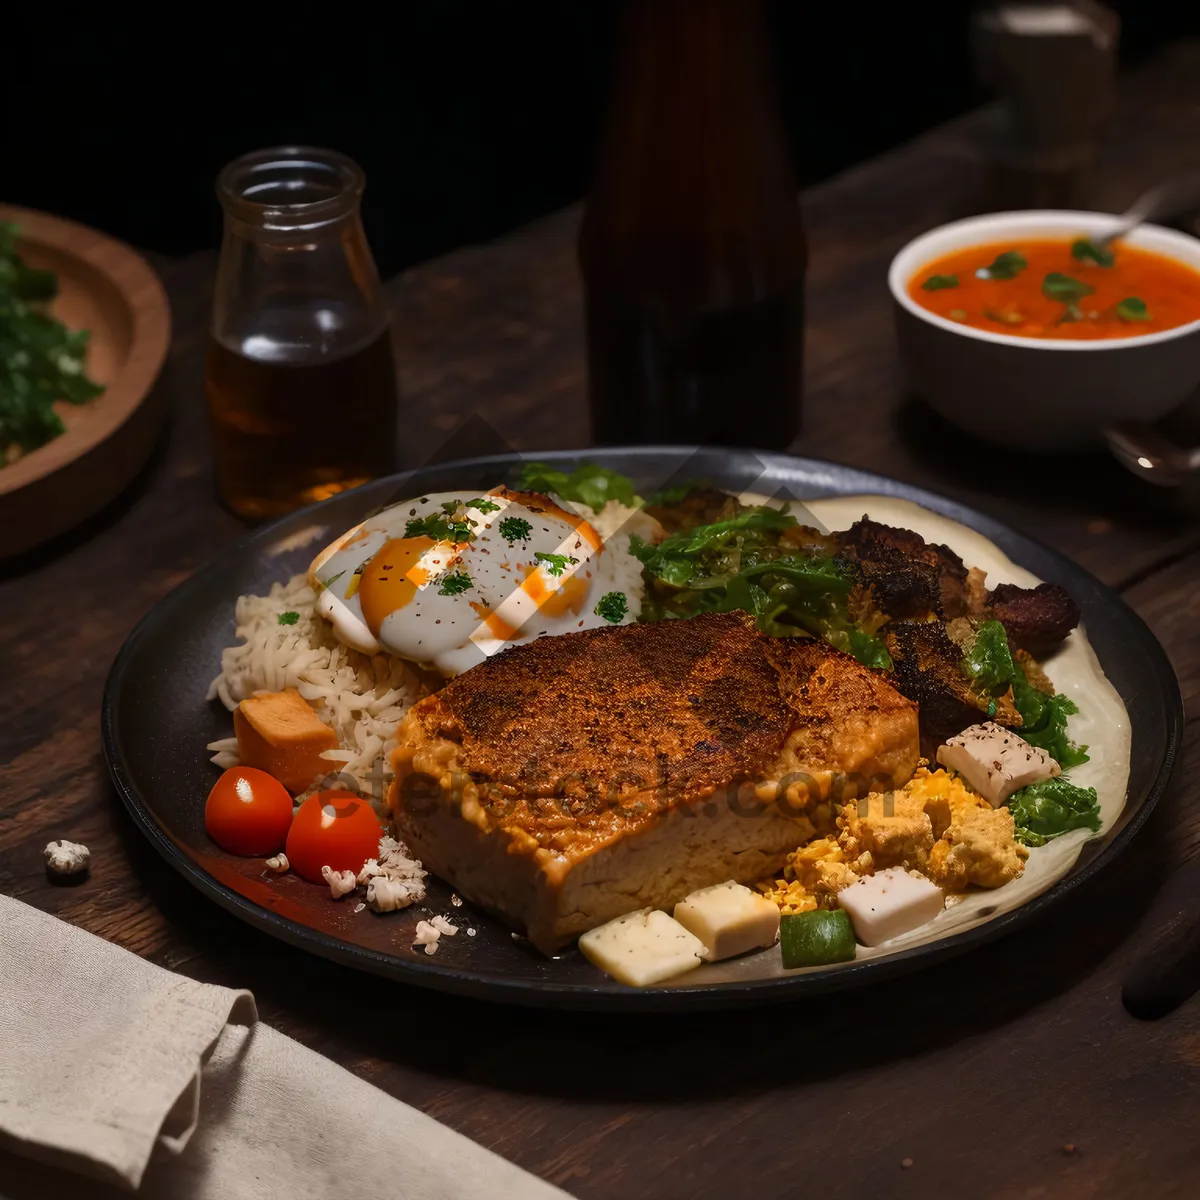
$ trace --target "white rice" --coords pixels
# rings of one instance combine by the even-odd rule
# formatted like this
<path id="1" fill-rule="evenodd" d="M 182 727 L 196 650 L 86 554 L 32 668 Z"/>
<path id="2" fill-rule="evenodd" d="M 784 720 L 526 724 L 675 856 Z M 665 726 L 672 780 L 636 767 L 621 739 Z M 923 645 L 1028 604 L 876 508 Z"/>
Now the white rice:
<path id="1" fill-rule="evenodd" d="M 331 771 L 349 775 L 359 790 L 382 798 L 382 785 L 390 776 L 388 758 L 399 722 L 425 690 L 407 663 L 388 654 L 369 655 L 344 647 L 334 636 L 328 623 L 314 613 L 316 595 L 303 574 L 273 585 L 267 596 L 245 595 L 238 598 L 235 611 L 237 644 L 222 651 L 221 670 L 208 689 L 208 700 L 219 699 L 231 712 L 244 697 L 295 687 L 338 736 L 340 749 L 325 752 Z M 230 737 L 208 744 L 215 765 L 225 768 L 239 764 L 236 738 Z M 280 624 L 281 613 L 296 612 L 295 624 Z"/>

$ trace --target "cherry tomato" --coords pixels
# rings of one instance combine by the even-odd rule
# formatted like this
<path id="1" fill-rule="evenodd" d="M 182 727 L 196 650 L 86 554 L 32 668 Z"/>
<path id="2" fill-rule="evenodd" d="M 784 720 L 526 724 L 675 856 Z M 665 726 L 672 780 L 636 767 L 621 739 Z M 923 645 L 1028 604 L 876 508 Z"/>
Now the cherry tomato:
<path id="1" fill-rule="evenodd" d="M 357 874 L 367 860 L 377 855 L 380 839 L 386 832 L 369 802 L 345 791 L 329 790 L 319 792 L 308 798 L 297 811 L 287 836 L 286 852 L 292 871 L 313 882 L 323 882 L 321 871 L 324 865 L 338 871 L 352 870 Z"/>
<path id="2" fill-rule="evenodd" d="M 209 793 L 205 808 L 205 824 L 207 832 L 217 844 L 230 853 L 243 856 L 273 855 L 284 845 L 292 819 L 292 798 L 282 784 L 262 769 L 238 766 L 225 771 Z"/>

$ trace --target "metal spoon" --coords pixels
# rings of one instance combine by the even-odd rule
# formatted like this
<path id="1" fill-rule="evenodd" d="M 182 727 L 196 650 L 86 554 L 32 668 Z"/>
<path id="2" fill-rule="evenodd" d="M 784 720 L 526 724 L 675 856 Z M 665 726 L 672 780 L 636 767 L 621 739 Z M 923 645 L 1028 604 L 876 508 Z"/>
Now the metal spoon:
<path id="1" fill-rule="evenodd" d="M 1150 188 L 1139 196 L 1128 210 L 1117 219 L 1117 224 L 1105 235 L 1091 239 L 1093 245 L 1100 249 L 1107 248 L 1112 242 L 1125 236 L 1137 226 L 1156 218 L 1178 214 L 1200 206 L 1200 170 L 1181 175 Z"/>

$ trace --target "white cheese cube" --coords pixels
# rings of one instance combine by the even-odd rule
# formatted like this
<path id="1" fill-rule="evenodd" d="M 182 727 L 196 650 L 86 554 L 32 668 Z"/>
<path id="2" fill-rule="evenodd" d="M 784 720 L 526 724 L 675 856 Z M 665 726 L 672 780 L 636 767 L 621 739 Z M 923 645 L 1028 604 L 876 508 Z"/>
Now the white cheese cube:
<path id="1" fill-rule="evenodd" d="M 579 948 L 592 963 L 619 981 L 634 987 L 648 986 L 699 966 L 704 952 L 703 943 L 665 912 L 648 908 L 621 916 L 582 935 L 579 940 Z"/>
<path id="2" fill-rule="evenodd" d="M 944 909 L 944 895 L 940 888 L 924 877 L 909 872 L 901 867 L 893 867 L 862 878 L 837 893 L 838 904 L 850 915 L 857 941 L 866 946 L 876 946 L 929 922 Z"/>
<path id="3" fill-rule="evenodd" d="M 717 961 L 773 945 L 778 936 L 780 921 L 779 907 L 762 895 L 738 883 L 728 882 L 695 891 L 675 905 L 674 918 L 705 945 L 704 958 L 709 961 Z"/>
<path id="4" fill-rule="evenodd" d="M 959 773 L 967 783 L 995 807 L 1001 807 L 1010 795 L 1024 787 L 1060 775 L 1061 767 L 1045 750 L 1031 745 L 1015 733 L 993 722 L 986 722 L 969 728 L 959 735 L 948 740 L 937 752 L 937 761 L 943 766 Z"/>

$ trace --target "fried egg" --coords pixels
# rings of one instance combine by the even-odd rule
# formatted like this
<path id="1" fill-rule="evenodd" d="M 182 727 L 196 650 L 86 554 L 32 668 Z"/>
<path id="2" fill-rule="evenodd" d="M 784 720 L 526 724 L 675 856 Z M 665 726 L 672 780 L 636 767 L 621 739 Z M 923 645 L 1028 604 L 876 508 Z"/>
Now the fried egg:
<path id="1" fill-rule="evenodd" d="M 546 495 L 497 487 L 479 496 L 460 491 L 431 494 L 386 508 L 342 535 L 316 557 L 309 569 L 309 581 L 318 594 L 317 610 L 344 644 L 369 654 L 389 653 L 455 676 L 502 649 L 548 635 L 631 622 L 638 616 L 642 591 L 641 564 L 629 551 L 629 532 L 662 536 L 655 521 L 630 509 L 616 515 L 621 528 L 604 539 L 590 520 Z"/>

